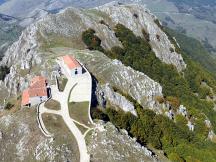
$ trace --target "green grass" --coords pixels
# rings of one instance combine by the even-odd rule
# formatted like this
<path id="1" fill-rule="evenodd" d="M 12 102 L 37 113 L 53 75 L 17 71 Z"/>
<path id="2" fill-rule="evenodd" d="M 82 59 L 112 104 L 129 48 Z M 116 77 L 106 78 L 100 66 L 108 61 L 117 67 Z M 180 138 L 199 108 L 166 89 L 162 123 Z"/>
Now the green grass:
<path id="1" fill-rule="evenodd" d="M 61 106 L 59 102 L 55 100 L 51 99 L 49 100 L 45 103 L 45 107 L 49 109 L 56 110 L 60 110 L 61 108 Z"/>
<path id="2" fill-rule="evenodd" d="M 50 48 L 61 47 L 69 47 L 78 49 L 82 49 L 84 48 L 84 44 L 79 42 L 81 42 L 81 39 L 80 41 L 77 39 L 69 37 L 66 37 L 59 34 L 58 35 L 51 33 L 50 33 L 46 35 L 50 38 L 48 39 L 42 37 L 44 36 L 40 36 L 42 35 L 38 33 L 39 41 L 41 45 L 40 49 L 43 51 L 46 51 L 50 49 Z"/>
<path id="3" fill-rule="evenodd" d="M 90 126 L 91 125 L 89 120 L 88 113 L 88 108 L 89 102 L 72 102 L 68 104 L 70 117 L 79 122 L 88 126 Z"/>
<path id="4" fill-rule="evenodd" d="M 63 92 L 68 81 L 68 79 L 66 78 L 58 78 L 58 87 L 60 92 Z"/>

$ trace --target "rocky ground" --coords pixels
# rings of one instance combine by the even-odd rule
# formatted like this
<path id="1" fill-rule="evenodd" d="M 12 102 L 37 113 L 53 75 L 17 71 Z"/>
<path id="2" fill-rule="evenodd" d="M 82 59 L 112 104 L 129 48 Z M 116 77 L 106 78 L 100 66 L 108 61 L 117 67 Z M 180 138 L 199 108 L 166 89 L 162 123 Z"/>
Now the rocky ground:
<path id="1" fill-rule="evenodd" d="M 34 108 L 32 109 L 26 109 L 18 110 L 17 112 L 0 117 L 0 161 L 18 161 L 16 162 L 23 161 L 29 162 L 36 161 L 79 161 L 75 158 L 78 156 L 74 156 L 76 152 L 74 149 L 76 149 L 73 144 L 70 145 L 67 139 L 63 138 L 65 136 L 70 136 L 67 131 L 59 131 L 58 136 L 57 135 L 52 138 L 45 138 L 38 127 L 36 120 L 36 109 Z M 48 123 L 52 130 L 56 130 L 55 119 L 50 118 L 50 122 L 53 122 L 54 126 Z M 65 127 L 61 127 L 62 129 Z"/>
<path id="2" fill-rule="evenodd" d="M 119 130 L 112 124 L 108 122 L 109 123 L 103 123 L 102 121 L 98 121 L 97 124 L 98 128 L 93 132 L 89 132 L 91 133 L 87 136 L 87 141 L 89 153 L 91 154 L 91 158 L 92 162 L 111 162 L 115 161 L 116 162 L 147 162 L 168 161 L 165 157 L 161 158 L 161 156 L 160 155 L 160 160 L 158 160 L 157 155 L 153 155 L 153 153 L 145 147 L 142 146 L 136 142 L 133 138 L 129 137 L 126 131 L 124 130 Z"/>

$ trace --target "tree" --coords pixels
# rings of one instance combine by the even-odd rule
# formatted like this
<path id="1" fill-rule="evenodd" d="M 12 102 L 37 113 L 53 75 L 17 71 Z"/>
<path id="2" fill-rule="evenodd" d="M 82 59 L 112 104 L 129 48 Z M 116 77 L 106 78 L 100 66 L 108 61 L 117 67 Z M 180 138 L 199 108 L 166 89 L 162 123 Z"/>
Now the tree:
<path id="1" fill-rule="evenodd" d="M 0 66 L 0 80 L 4 80 L 5 76 L 10 72 L 10 69 L 6 66 Z"/>
<path id="2" fill-rule="evenodd" d="M 184 162 L 184 160 L 180 157 L 179 156 L 177 153 L 172 153 L 168 155 L 168 158 L 173 162 Z"/>

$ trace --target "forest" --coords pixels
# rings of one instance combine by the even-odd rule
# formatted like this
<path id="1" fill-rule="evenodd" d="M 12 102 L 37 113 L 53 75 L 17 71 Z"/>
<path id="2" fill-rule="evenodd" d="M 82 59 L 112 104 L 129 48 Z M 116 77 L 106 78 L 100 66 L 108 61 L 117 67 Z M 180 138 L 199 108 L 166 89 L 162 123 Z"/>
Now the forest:
<path id="1" fill-rule="evenodd" d="M 115 125 L 120 128 L 124 128 L 130 132 L 132 136 L 136 137 L 139 142 L 143 144 L 150 144 L 156 148 L 164 150 L 168 157 L 174 161 L 213 161 L 216 157 L 214 149 L 216 145 L 206 140 L 208 134 L 208 130 L 204 122 L 207 116 L 210 120 L 215 131 L 216 131 L 216 113 L 213 109 L 214 105 L 212 100 L 206 100 L 206 98 L 211 98 L 216 92 L 216 82 L 214 76 L 203 68 L 201 65 L 192 60 L 192 58 L 186 53 L 182 49 L 178 48 L 176 43 L 168 33 L 170 40 L 176 47 L 176 51 L 182 54 L 187 65 L 187 69 L 180 73 L 179 73 L 173 65 L 168 65 L 160 61 L 155 55 L 149 43 L 149 36 L 143 28 L 143 37 L 138 37 L 130 30 L 121 24 L 117 24 L 114 29 L 116 37 L 121 41 L 123 48 L 117 46 L 108 51 L 101 47 L 101 40 L 95 35 L 95 31 L 92 29 L 85 31 L 82 36 L 83 41 L 90 50 L 98 50 L 104 53 L 111 58 L 120 60 L 124 64 L 144 73 L 154 80 L 158 82 L 162 85 L 163 89 L 164 98 L 174 103 L 178 103 L 177 107 L 181 104 L 187 107 L 190 117 L 195 119 L 195 131 L 192 133 L 184 126 L 186 124 L 180 120 L 176 123 L 161 115 L 157 115 L 149 110 L 146 110 L 136 103 L 136 109 L 138 113 L 138 119 L 130 114 L 126 114 L 120 111 L 115 111 L 108 108 L 104 113 L 99 110 L 93 113 L 96 118 L 101 118 L 105 120 L 109 120 Z"/>

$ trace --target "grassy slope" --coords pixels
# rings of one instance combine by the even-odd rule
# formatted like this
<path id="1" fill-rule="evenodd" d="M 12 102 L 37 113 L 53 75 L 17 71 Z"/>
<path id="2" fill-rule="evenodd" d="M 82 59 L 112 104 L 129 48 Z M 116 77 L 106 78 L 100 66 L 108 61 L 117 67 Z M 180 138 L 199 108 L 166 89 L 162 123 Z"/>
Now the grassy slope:
<path id="1" fill-rule="evenodd" d="M 182 50 L 192 59 L 198 62 L 199 63 L 215 76 L 216 76 L 216 58 L 207 52 L 207 51 L 198 40 L 195 39 L 187 36 L 183 34 L 177 32 L 171 29 L 166 28 L 166 32 L 167 32 L 172 36 L 176 38 L 178 43 L 179 43 Z"/>

